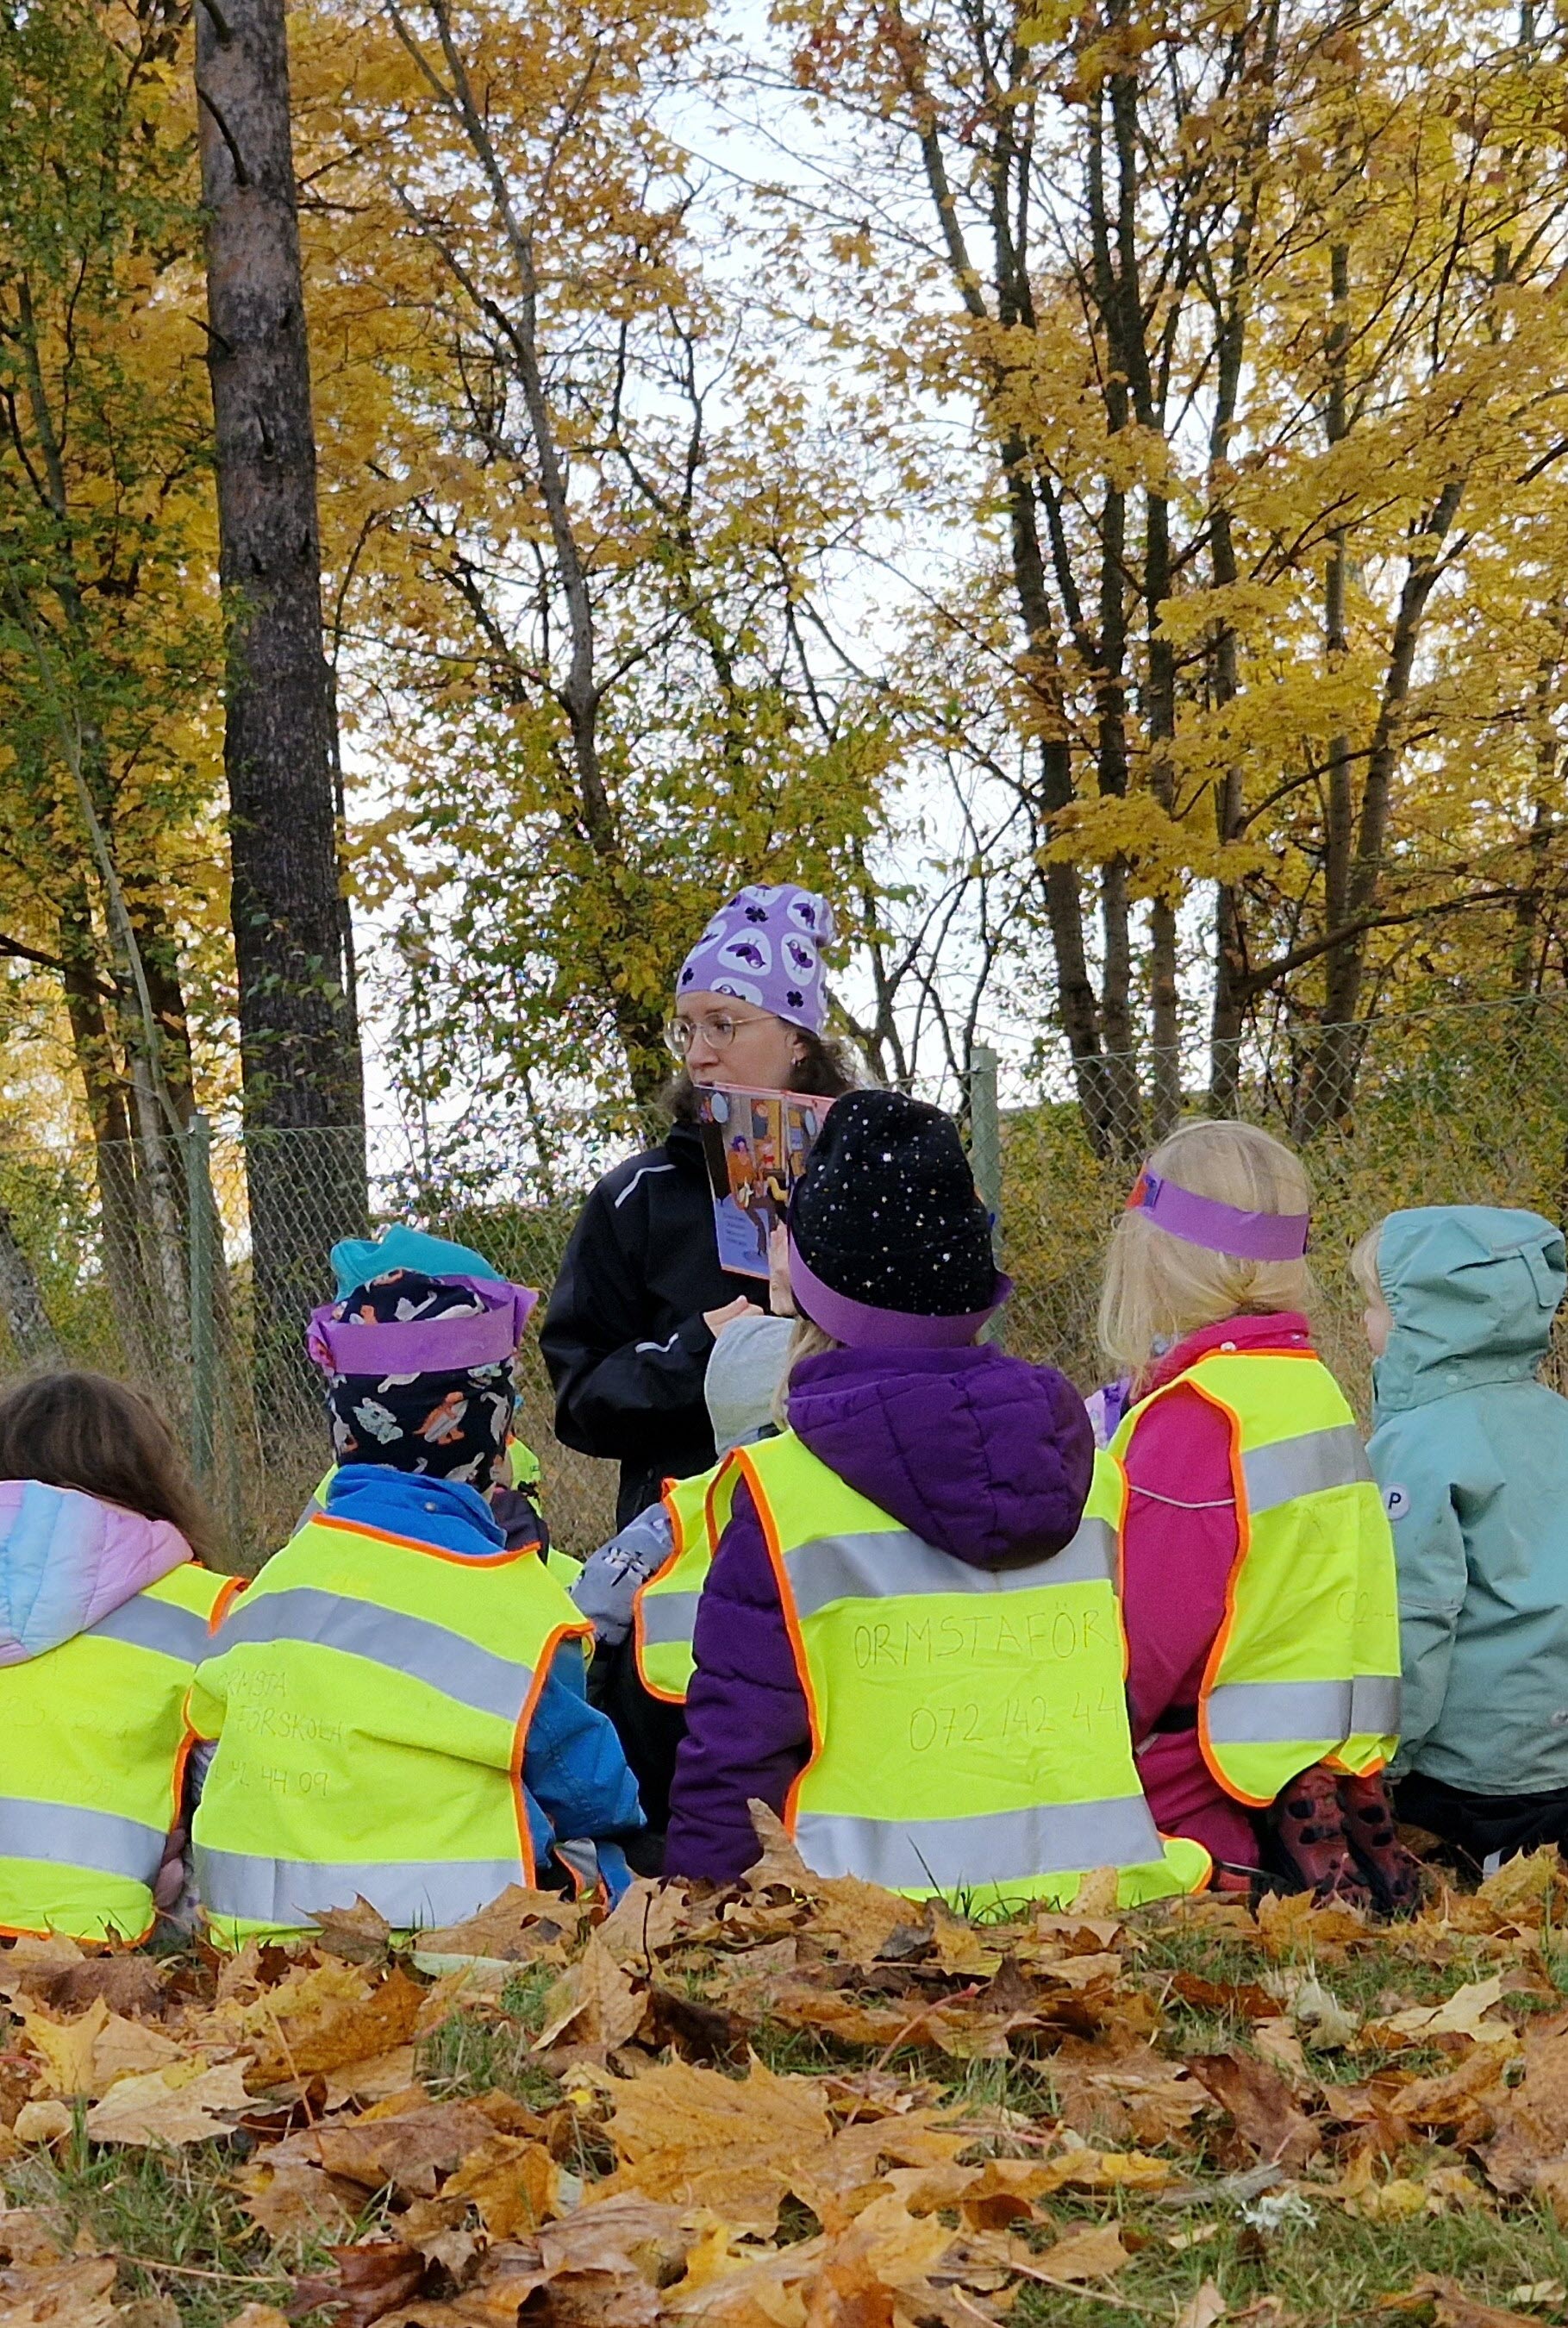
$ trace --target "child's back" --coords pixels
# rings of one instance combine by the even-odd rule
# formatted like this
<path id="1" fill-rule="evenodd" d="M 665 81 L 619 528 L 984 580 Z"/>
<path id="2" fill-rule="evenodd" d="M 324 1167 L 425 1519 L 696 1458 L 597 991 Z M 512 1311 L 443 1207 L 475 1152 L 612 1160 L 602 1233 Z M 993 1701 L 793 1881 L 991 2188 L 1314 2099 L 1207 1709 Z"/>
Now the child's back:
<path id="1" fill-rule="evenodd" d="M 1401 1769 L 1469 1798 L 1541 1797 L 1568 1787 L 1568 1403 L 1536 1379 L 1565 1286 L 1563 1234 L 1534 1214 L 1478 1206 L 1402 1210 L 1385 1221 L 1376 1246 L 1376 1272 L 1393 1322 L 1376 1371 L 1375 1431 L 1369 1450 L 1392 1523 L 1398 1566 L 1404 1695 Z M 1412 1796 L 1409 1814 L 1475 1848 L 1475 1839 Z M 1482 1835 L 1490 1848 L 1508 1839 Z"/>
<path id="2" fill-rule="evenodd" d="M 65 1374 L 26 1381 L 0 1400 L 0 1731 L 5 1738 L 5 1784 L 0 1788 L 0 1929 L 134 1944 L 151 1931 L 155 1902 L 169 1906 L 182 1883 L 182 1775 L 192 1738 L 185 1710 L 192 1680 L 230 1582 L 201 1566 L 191 1554 L 204 1521 L 170 1433 L 155 1410 L 126 1386 L 92 1374 Z"/>

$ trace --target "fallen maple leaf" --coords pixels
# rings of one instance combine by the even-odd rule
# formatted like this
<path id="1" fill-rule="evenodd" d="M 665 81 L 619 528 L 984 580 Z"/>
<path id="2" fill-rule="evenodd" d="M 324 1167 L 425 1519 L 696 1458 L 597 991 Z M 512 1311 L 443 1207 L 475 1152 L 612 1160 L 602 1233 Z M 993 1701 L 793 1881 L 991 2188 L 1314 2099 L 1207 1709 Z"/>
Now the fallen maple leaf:
<path id="1" fill-rule="evenodd" d="M 110 2296 L 118 2268 L 113 2257 L 89 2257 L 0 2271 L 0 2323 L 5 2328 L 116 2328 L 117 2315 Z"/>
<path id="2" fill-rule="evenodd" d="M 1224 2054 L 1189 2057 L 1188 2067 L 1230 2114 L 1240 2137 L 1264 2161 L 1291 2169 L 1303 2164 L 1320 2147 L 1318 2131 L 1298 2108 L 1281 2073 L 1267 2063 L 1233 2051 Z"/>
<path id="3" fill-rule="evenodd" d="M 63 2102 L 53 2099 L 25 2103 L 18 2112 L 12 2129 L 15 2140 L 21 2145 L 40 2145 L 52 2143 L 70 2132 L 74 2123 L 71 2109 Z"/>
<path id="4" fill-rule="evenodd" d="M 421 1949 L 435 1955 L 488 1957 L 514 1962 L 530 1960 L 538 1955 L 559 1950 L 564 1940 L 576 1937 L 590 1910 L 558 1894 L 512 1885 L 470 1918 L 456 1925 L 430 1929 L 420 1935 Z"/>
<path id="5" fill-rule="evenodd" d="M 530 2234 L 549 2218 L 560 2212 L 559 2167 L 547 2148 L 538 2142 L 497 2134 L 485 2145 L 465 2158 L 444 2187 L 444 2197 L 472 2200 L 492 2237 L 504 2239 Z"/>
<path id="6" fill-rule="evenodd" d="M 1312 1971 L 1290 1984 L 1288 2014 L 1299 2036 L 1319 2050 L 1338 2050 L 1352 2043 L 1361 2027 L 1357 2015 L 1345 2008 Z"/>
<path id="7" fill-rule="evenodd" d="M 597 1929 L 598 1941 L 618 1963 L 647 1963 L 681 1937 L 689 1920 L 689 1897 L 681 1887 L 638 1876 L 622 1896 L 610 1916 Z"/>
<path id="8" fill-rule="evenodd" d="M 375 1963 L 388 1953 L 392 1929 L 376 1909 L 361 1895 L 356 1895 L 355 1904 L 350 1909 L 330 1908 L 316 1915 L 317 1945 L 324 1951 L 352 1963 Z"/>
<path id="9" fill-rule="evenodd" d="M 816 1891 L 819 1880 L 806 1866 L 792 1837 L 775 1812 L 759 1798 L 748 1799 L 748 1811 L 761 1855 L 747 1871 L 743 1880 L 749 1890 L 761 1891 L 778 1886 L 810 1895 Z"/>
<path id="10" fill-rule="evenodd" d="M 1472 2298 L 1452 2276 L 1422 2273 L 1406 2293 L 1383 2299 L 1383 2308 L 1408 2310 L 1432 2308 L 1436 2328 L 1526 2328 L 1526 2316 Z"/>
<path id="11" fill-rule="evenodd" d="M 1502 2025 L 1487 2022 L 1485 2016 L 1499 2003 L 1503 1991 L 1503 1976 L 1498 1973 L 1483 1981 L 1462 1985 L 1444 2004 L 1432 2007 L 1413 2007 L 1401 2011 L 1380 2025 L 1402 2035 L 1420 2035 L 1425 2040 L 1446 2032 L 1488 2038 Z"/>
<path id="12" fill-rule="evenodd" d="M 42 2065 L 33 2083 L 36 2098 L 66 2098 L 87 2095 L 90 2089 L 93 2045 L 110 2020 L 108 2004 L 99 1997 L 80 2017 L 62 2023 L 41 2010 L 21 2013 L 28 2046 Z"/>
<path id="13" fill-rule="evenodd" d="M 7 1967 L 8 1981 L 0 1981 L 0 1994 L 32 1996 L 53 2014 L 67 2015 L 81 2013 L 99 1997 L 115 2014 L 154 2014 L 161 2009 L 174 1968 L 170 1960 L 160 1961 L 142 1955 L 120 1954 L 68 1961 L 37 1957 Z"/>
<path id="14" fill-rule="evenodd" d="M 1318 1905 L 1310 1892 L 1292 1895 L 1266 1894 L 1259 1902 L 1256 1912 L 1256 1931 L 1270 1955 L 1280 1957 L 1334 1957 L 1346 1947 L 1366 1942 L 1372 1937 L 1370 1925 L 1358 1912 L 1340 1905 Z"/>
<path id="15" fill-rule="evenodd" d="M 337 2181 L 319 2167 L 300 2159 L 281 2159 L 265 2154 L 244 2164 L 237 2178 L 243 2211 L 274 2239 L 313 2242 L 352 2229 L 362 2196 L 352 2182 Z"/>
<path id="16" fill-rule="evenodd" d="M 1287 2015 L 1275 2015 L 1254 2023 L 1251 2032 L 1252 2043 L 1260 2056 L 1279 2071 L 1294 2091 L 1302 2093 L 1315 2089 L 1317 2081 L 1308 2063 L 1293 2021 Z"/>
<path id="17" fill-rule="evenodd" d="M 275 2010 L 269 2044 L 264 2036 L 258 2051 L 257 2074 L 259 2082 L 270 2085 L 341 2070 L 347 2065 L 362 2063 L 405 2045 L 414 2035 L 427 1991 L 398 1967 L 377 1987 L 359 1995 L 327 1995 L 286 2015 Z"/>
<path id="18" fill-rule="evenodd" d="M 1498 2094 L 1489 2105 L 1498 2133 L 1484 2156 L 1487 2173 L 1495 2187 L 1512 2195 L 1533 2189 L 1541 2168 L 1563 2159 L 1568 2145 L 1568 2013 L 1527 2026 L 1523 2042 L 1524 2074 L 1516 2087 Z"/>
<path id="19" fill-rule="evenodd" d="M 291 2136 L 279 2151 L 321 2166 L 369 2192 L 388 2186 L 406 2197 L 434 2195 L 437 2174 L 453 2173 L 468 2155 L 487 2146 L 495 2131 L 485 2113 L 471 2102 L 450 2102 L 381 2115 L 371 2113 Z"/>
<path id="20" fill-rule="evenodd" d="M 544 2051 L 570 2032 L 574 2042 L 603 2054 L 631 2038 L 646 2011 L 646 1991 L 634 1989 L 628 1975 L 595 1933 L 581 1956 L 553 1985 L 545 1999 L 542 2026 L 534 2042 L 536 2051 Z"/>
<path id="21" fill-rule="evenodd" d="M 1163 2058 L 1143 2041 L 1085 2043 L 1069 2038 L 1049 2061 L 1049 2077 L 1064 2122 L 1085 2139 L 1156 2146 L 1182 2138 L 1207 2099 L 1205 2089 L 1178 2065 Z"/>
<path id="22" fill-rule="evenodd" d="M 1079 2144 L 1067 2146 L 1033 2170 L 1038 2181 L 1034 2195 L 1044 2195 L 1064 2189 L 1092 2192 L 1115 2189 L 1160 2190 L 1173 2178 L 1169 2162 L 1137 2152 L 1106 2152 Z"/>
<path id="23" fill-rule="evenodd" d="M 1086 2227 L 1068 2233 L 1037 2258 L 1040 2271 L 1056 2281 L 1072 2282 L 1112 2276 L 1132 2259 L 1131 2252 L 1123 2246 L 1118 2227 L 1114 2225 Z"/>
<path id="24" fill-rule="evenodd" d="M 1217 2286 L 1211 2280 L 1206 2279 L 1193 2297 L 1177 2314 L 1175 2328 L 1214 2328 L 1214 2323 L 1225 2316 L 1227 2307 Z"/>
<path id="25" fill-rule="evenodd" d="M 240 2067 L 233 2062 L 209 2068 L 201 2054 L 164 2070 L 122 2078 L 87 2115 L 84 2130 L 90 2141 L 132 2146 L 182 2145 L 231 2135 L 234 2120 L 252 2106 L 246 2092 Z"/>
<path id="26" fill-rule="evenodd" d="M 335 2268 L 331 2274 L 314 2274 L 299 2279 L 295 2289 L 295 2308 L 301 2313 L 324 2306 L 333 2306 L 334 2328 L 368 2328 L 417 2293 L 427 2268 L 424 2256 L 415 2249 L 395 2240 L 330 2248 Z"/>
<path id="27" fill-rule="evenodd" d="M 832 2126 L 818 2079 L 776 2075 L 755 2060 L 745 2080 L 678 2060 L 631 2081 L 619 2091 L 607 2131 L 621 2161 L 612 2187 L 692 2206 L 707 2205 L 739 2227 L 771 2232 L 782 2198 L 828 2149 Z"/>
<path id="28" fill-rule="evenodd" d="M 0 2265 L 22 2267 L 61 2261 L 62 2251 L 59 2242 L 63 2233 L 42 2213 L 30 2208 L 0 2207 Z"/>

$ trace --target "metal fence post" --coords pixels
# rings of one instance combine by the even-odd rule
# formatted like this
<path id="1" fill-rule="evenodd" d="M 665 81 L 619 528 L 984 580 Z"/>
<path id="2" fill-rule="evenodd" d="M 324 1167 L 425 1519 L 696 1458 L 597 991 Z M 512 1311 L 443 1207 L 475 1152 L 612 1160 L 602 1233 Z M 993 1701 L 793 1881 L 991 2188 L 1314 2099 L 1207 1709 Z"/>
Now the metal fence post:
<path id="1" fill-rule="evenodd" d="M 215 1300 L 217 1222 L 211 1172 L 211 1125 L 199 1112 L 191 1118 L 184 1138 L 188 1212 L 189 1297 L 191 1328 L 191 1459 L 195 1476 L 203 1488 L 210 1487 L 214 1467 L 217 1381 L 217 1341 Z"/>
<path id="2" fill-rule="evenodd" d="M 978 1191 L 991 1216 L 993 1252 L 999 1269 L 1002 1262 L 1002 1183 L 997 1054 L 988 1046 L 976 1045 L 970 1053 L 967 1073 L 969 1102 L 971 1164 Z M 985 1330 L 985 1338 L 995 1343 L 1001 1338 L 1004 1312 L 999 1311 Z"/>

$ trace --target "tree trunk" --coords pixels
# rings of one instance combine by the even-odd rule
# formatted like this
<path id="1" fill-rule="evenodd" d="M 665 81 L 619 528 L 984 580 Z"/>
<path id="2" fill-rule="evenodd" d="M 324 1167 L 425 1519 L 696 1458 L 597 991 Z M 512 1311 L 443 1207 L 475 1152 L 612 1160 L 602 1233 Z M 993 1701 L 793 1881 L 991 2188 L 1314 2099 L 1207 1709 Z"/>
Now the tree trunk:
<path id="1" fill-rule="evenodd" d="M 1332 1118 L 1353 1079 L 1352 1047 L 1357 1038 L 1347 1018 L 1359 987 L 1358 957 L 1352 976 L 1349 953 L 1328 955 L 1321 1029 L 1310 1053 L 1297 1099 L 1293 1129 L 1298 1138 L 1309 1137 Z M 1355 814 L 1350 737 L 1338 733 L 1329 746 L 1324 860 L 1324 927 L 1329 933 L 1343 926 L 1348 916 Z M 1326 341 L 1328 386 L 1324 436 L 1330 450 L 1348 434 L 1346 360 L 1348 335 L 1348 250 L 1337 243 L 1330 251 L 1330 321 Z M 1324 645 L 1328 670 L 1335 672 L 1347 651 L 1347 612 L 1348 548 L 1344 528 L 1331 534 L 1325 577 Z"/>
<path id="2" fill-rule="evenodd" d="M 291 138 L 284 0 L 202 0 L 197 10 L 196 72 L 202 190 L 207 210 L 207 282 L 220 534 L 220 571 L 228 627 L 225 737 L 250 1225 L 254 1260 L 258 1375 L 262 1418 L 306 1392 L 299 1326 L 327 1283 L 330 1244 L 362 1224 L 368 1212 L 359 1035 L 348 995 L 334 797 L 335 755 L 330 676 L 324 652 L 314 437 Z"/>
<path id="3" fill-rule="evenodd" d="M 0 1202 L 0 1309 L 18 1356 L 24 1365 L 61 1365 L 64 1357 L 47 1312 L 38 1281 L 29 1258 L 17 1241 L 9 1210 Z"/>

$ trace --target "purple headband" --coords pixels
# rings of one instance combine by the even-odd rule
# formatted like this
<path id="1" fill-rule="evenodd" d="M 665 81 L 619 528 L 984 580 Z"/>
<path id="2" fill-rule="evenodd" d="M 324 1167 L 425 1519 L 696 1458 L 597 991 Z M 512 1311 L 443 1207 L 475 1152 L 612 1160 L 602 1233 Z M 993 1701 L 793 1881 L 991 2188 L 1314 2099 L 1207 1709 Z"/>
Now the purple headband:
<path id="1" fill-rule="evenodd" d="M 442 1278 L 440 1283 L 459 1285 L 474 1294 L 484 1305 L 482 1311 L 388 1322 L 363 1322 L 333 1318 L 335 1302 L 319 1306 L 311 1315 L 305 1340 L 310 1356 L 325 1373 L 372 1376 L 452 1374 L 503 1362 L 515 1353 L 528 1319 L 540 1297 L 536 1291 L 503 1281 L 464 1277 Z"/>
<path id="2" fill-rule="evenodd" d="M 1276 1215 L 1248 1211 L 1188 1191 L 1145 1168 L 1128 1199 L 1127 1211 L 1141 1211 L 1168 1234 L 1183 1242 L 1228 1256 L 1257 1262 L 1283 1263 L 1301 1259 L 1307 1251 L 1310 1224 L 1309 1215 Z"/>
<path id="3" fill-rule="evenodd" d="M 792 1234 L 788 1245 L 790 1285 L 798 1305 L 809 1320 L 839 1342 L 851 1348 L 906 1347 L 950 1348 L 966 1346 L 1010 1296 L 1013 1281 L 998 1272 L 992 1301 L 979 1310 L 956 1316 L 902 1312 L 862 1303 L 827 1286 L 806 1264 Z"/>

